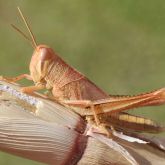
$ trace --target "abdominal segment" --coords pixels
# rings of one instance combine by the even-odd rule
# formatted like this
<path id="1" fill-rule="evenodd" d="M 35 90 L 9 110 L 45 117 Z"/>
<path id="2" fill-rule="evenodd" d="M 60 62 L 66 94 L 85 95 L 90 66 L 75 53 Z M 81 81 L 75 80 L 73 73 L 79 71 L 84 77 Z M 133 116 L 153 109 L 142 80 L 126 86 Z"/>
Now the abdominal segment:
<path id="1" fill-rule="evenodd" d="M 99 118 L 102 124 L 103 122 L 108 128 L 108 126 L 112 126 L 117 130 L 124 131 L 139 132 L 156 133 L 163 132 L 165 129 L 165 127 L 162 126 L 156 122 L 150 119 L 137 116 L 131 115 L 127 113 L 123 112 L 119 113 L 113 113 L 109 115 L 105 114 L 101 114 L 100 113 Z"/>

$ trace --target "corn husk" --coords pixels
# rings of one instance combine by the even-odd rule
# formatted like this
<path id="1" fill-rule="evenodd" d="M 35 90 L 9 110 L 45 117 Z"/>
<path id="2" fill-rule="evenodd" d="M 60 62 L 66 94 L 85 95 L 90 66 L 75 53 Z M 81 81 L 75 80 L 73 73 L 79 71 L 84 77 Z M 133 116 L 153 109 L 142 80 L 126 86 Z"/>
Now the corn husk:
<path id="1" fill-rule="evenodd" d="M 89 164 L 90 165 L 99 165 L 120 164 L 124 165 L 135 164 L 154 164 L 163 165 L 165 161 L 165 141 L 157 137 L 154 139 L 150 137 L 134 135 L 130 135 L 128 136 L 120 134 L 116 135 L 112 139 L 100 134 L 92 132 L 86 133 L 87 127 L 89 124 L 80 116 L 72 111 L 72 110 L 61 105 L 57 102 L 53 101 L 46 97 L 36 94 L 33 96 L 27 95 L 19 92 L 20 87 L 15 84 L 13 84 L 1 81 L 0 86 L 0 150 L 16 155 L 37 161 L 48 164 L 65 165 L 70 165 L 74 164 L 83 165 Z"/>

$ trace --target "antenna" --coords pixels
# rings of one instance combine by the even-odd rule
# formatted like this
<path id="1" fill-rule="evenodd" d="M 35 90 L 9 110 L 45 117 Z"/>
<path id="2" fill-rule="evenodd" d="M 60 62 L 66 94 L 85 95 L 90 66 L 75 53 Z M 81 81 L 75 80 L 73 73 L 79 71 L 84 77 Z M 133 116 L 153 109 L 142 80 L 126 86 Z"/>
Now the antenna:
<path id="1" fill-rule="evenodd" d="M 37 44 L 33 33 L 28 23 L 26 18 L 24 16 L 22 12 L 18 6 L 17 8 L 22 19 L 26 26 L 28 31 L 29 31 L 30 35 L 30 36 L 32 40 L 31 40 L 21 31 L 16 27 L 13 25 L 12 26 L 13 28 L 19 32 L 28 40 L 32 41 L 32 43 L 36 49 L 37 45 Z"/>
<path id="2" fill-rule="evenodd" d="M 11 24 L 12 27 L 23 36 L 26 40 L 30 41 L 30 43 L 31 43 L 33 48 L 35 48 L 35 46 L 32 41 L 30 37 L 29 39 L 28 35 L 27 37 L 25 33 L 20 30 L 20 29 L 15 26 L 16 25 Z"/>
<path id="3" fill-rule="evenodd" d="M 22 35 L 29 41 L 31 41 L 31 39 L 27 36 L 25 36 L 27 35 L 23 32 L 13 24 L 11 24 L 12 27 Z"/>

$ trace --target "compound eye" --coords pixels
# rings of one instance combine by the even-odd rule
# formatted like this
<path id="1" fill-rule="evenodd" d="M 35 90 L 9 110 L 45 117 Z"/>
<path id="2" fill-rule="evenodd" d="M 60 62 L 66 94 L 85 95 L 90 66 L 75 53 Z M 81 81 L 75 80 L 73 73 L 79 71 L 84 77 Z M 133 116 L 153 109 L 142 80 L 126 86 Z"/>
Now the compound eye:
<path id="1" fill-rule="evenodd" d="M 47 48 L 42 48 L 40 49 L 41 57 L 41 62 L 46 61 L 51 59 L 52 55 L 49 51 L 49 49 Z"/>

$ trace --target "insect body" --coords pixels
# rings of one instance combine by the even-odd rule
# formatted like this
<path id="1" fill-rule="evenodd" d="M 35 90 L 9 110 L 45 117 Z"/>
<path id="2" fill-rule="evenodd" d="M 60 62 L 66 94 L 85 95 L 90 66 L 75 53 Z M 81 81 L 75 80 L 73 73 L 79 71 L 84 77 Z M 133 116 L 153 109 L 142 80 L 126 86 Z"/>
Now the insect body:
<path id="1" fill-rule="evenodd" d="M 35 50 L 32 57 L 30 64 L 30 70 L 31 76 L 36 85 L 39 84 L 43 84 L 48 89 L 52 89 L 53 96 L 58 99 L 61 100 L 65 99 L 66 100 L 95 100 L 108 97 L 108 95 L 106 94 L 90 81 L 84 76 L 73 68 L 64 62 L 52 49 L 45 45 L 39 45 Z"/>
<path id="2" fill-rule="evenodd" d="M 112 113 L 119 113 L 117 119 L 120 119 L 120 112 L 130 109 L 143 106 L 158 105 L 165 103 L 165 88 L 148 93 L 142 94 L 135 96 L 117 96 L 109 95 L 103 91 L 82 74 L 70 66 L 59 57 L 49 46 L 45 45 L 37 45 L 33 34 L 29 26 L 20 9 L 18 8 L 20 14 L 27 28 L 30 33 L 31 38 L 27 37 L 23 32 L 13 25 L 12 26 L 23 35 L 26 39 L 30 40 L 30 41 L 35 49 L 31 59 L 30 65 L 29 67 L 30 71 L 30 75 L 24 74 L 14 78 L 7 80 L 17 81 L 23 78 L 26 78 L 34 81 L 35 85 L 28 87 L 23 87 L 22 90 L 24 92 L 31 93 L 34 91 L 42 89 L 47 89 L 51 90 L 53 95 L 56 100 L 60 101 L 63 105 L 68 106 L 78 113 L 83 116 L 94 116 L 96 123 L 98 124 L 101 122 L 109 122 L 104 115 L 116 117 Z M 150 119 L 144 119 L 144 123 L 139 123 L 143 126 L 149 124 L 153 126 L 153 129 L 158 130 L 158 126 L 151 121 L 149 123 L 148 120 Z M 137 123 L 138 125 L 138 120 L 142 121 L 141 118 L 135 117 L 132 116 L 131 122 Z M 126 115 L 130 119 L 131 115 Z M 146 120 L 148 123 L 145 123 Z M 129 122 L 129 120 L 126 121 Z M 143 128 L 140 129 L 143 130 Z"/>

